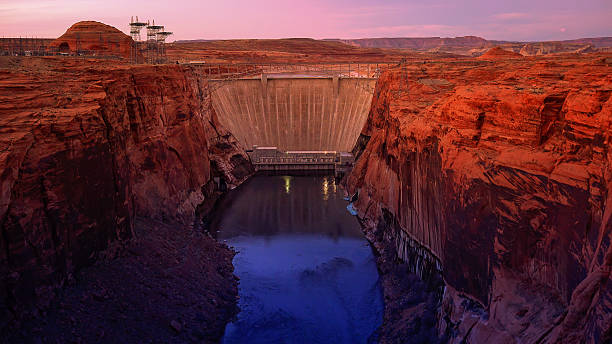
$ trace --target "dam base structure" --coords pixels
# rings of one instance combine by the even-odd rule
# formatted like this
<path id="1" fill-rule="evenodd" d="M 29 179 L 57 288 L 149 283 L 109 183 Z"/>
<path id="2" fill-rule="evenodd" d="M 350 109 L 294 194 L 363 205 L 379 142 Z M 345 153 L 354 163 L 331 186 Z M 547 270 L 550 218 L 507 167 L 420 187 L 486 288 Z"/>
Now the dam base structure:
<path id="1" fill-rule="evenodd" d="M 275 147 L 262 147 L 254 146 L 252 150 L 246 150 L 256 171 L 272 171 L 276 172 L 285 171 L 319 171 L 334 172 L 336 176 L 344 176 L 352 167 L 354 162 L 354 158 L 352 154 L 347 152 L 325 151 L 280 151 Z"/>

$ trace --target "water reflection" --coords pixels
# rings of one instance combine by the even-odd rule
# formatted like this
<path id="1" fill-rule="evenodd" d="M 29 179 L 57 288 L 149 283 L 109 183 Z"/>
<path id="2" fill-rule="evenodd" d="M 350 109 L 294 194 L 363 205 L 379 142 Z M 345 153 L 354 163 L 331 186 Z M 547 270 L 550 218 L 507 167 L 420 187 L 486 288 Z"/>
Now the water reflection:
<path id="1" fill-rule="evenodd" d="M 289 176 L 283 176 L 283 179 L 285 183 L 285 191 L 288 195 L 290 192 L 290 188 L 291 178 L 293 177 Z"/>
<path id="2" fill-rule="evenodd" d="M 371 250 L 363 236 L 355 218 L 346 212 L 346 203 L 339 194 L 333 176 L 306 176 L 300 177 L 278 176 L 258 176 L 227 195 L 213 219 L 211 229 L 219 228 L 218 238 L 225 240 L 239 252 L 234 259 L 235 273 L 239 276 L 240 312 L 236 320 L 227 326 L 224 343 L 365 343 L 382 321 L 382 301 L 377 271 Z"/>
<path id="3" fill-rule="evenodd" d="M 336 186 L 334 178 L 330 176 L 256 176 L 243 185 L 226 196 L 220 203 L 221 212 L 214 217 L 211 224 L 211 228 L 220 230 L 216 237 L 223 239 L 244 235 L 252 235 L 269 236 L 284 233 L 301 233 L 324 234 L 334 238 L 341 237 L 353 237 L 362 238 L 363 235 L 355 218 L 351 217 L 346 210 L 346 204 Z"/>

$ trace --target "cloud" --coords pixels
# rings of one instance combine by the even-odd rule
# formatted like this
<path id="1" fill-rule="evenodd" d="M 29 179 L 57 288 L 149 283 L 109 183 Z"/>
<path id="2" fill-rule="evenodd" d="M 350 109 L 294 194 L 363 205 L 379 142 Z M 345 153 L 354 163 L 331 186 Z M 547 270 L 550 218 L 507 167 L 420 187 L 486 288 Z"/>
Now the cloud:
<path id="1" fill-rule="evenodd" d="M 351 8 L 336 12 L 330 15 L 332 18 L 341 19 L 351 19 L 369 17 L 374 17 L 386 15 L 399 11 L 403 9 L 403 7 L 390 5 L 377 5 L 375 6 L 364 6 Z"/>
<path id="2" fill-rule="evenodd" d="M 506 13 L 501 13 L 493 15 L 493 19 L 502 20 L 512 20 L 525 19 L 530 17 L 531 16 L 527 13 L 519 12 L 510 12 Z"/>
<path id="3" fill-rule="evenodd" d="M 66 4 L 60 1 L 54 0 L 39 0 L 35 1 L 10 1 L 0 5 L 0 15 L 5 16 L 10 23 L 33 22 L 42 19 L 50 19 L 54 17 L 62 17 L 84 13 L 89 11 L 93 11 L 97 8 L 102 8 L 103 5 L 97 4 L 91 0 L 85 0 L 72 4 Z"/>

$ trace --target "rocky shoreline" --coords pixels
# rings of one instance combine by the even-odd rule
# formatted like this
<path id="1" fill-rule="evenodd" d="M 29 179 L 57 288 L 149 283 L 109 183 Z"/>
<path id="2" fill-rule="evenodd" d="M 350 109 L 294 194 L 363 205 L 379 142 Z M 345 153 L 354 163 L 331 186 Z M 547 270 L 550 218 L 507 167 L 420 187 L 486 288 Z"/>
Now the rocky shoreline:
<path id="1" fill-rule="evenodd" d="M 237 280 L 233 273 L 232 261 L 234 254 L 226 245 L 217 242 L 206 234 L 178 224 L 170 224 L 141 218 L 136 221 L 134 238 L 123 247 L 105 252 L 113 255 L 77 272 L 46 308 L 33 318 L 23 320 L 20 326 L 4 333 L 2 342 L 13 343 L 81 343 L 132 342 L 151 343 L 155 342 L 174 343 L 194 342 L 217 343 L 223 334 L 226 325 L 238 311 L 237 304 Z"/>
<path id="2" fill-rule="evenodd" d="M 370 341 L 383 344 L 390 343 L 404 343 L 409 339 L 411 343 L 446 343 L 447 337 L 438 333 L 438 310 L 441 304 L 443 287 L 441 276 L 437 271 L 421 278 L 414 265 L 401 260 L 397 253 L 394 240 L 390 240 L 387 231 L 390 225 L 381 219 L 377 221 L 367 218 L 359 218 L 362 229 L 374 252 L 380 277 L 384 300 L 384 308 L 383 323 Z"/>

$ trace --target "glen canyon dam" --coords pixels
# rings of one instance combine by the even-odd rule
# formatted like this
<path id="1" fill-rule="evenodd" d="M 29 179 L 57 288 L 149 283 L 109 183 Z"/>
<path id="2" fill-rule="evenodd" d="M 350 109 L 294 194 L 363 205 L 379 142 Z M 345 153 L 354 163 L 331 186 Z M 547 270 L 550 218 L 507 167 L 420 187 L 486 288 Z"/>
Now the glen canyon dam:
<path id="1" fill-rule="evenodd" d="M 217 88 L 212 94 L 211 100 L 221 123 L 249 150 L 253 145 L 262 146 L 274 146 L 284 151 L 308 150 L 313 151 L 336 151 L 347 152 L 351 151 L 367 118 L 376 79 L 356 77 L 327 77 L 262 74 L 261 79 L 241 79 L 229 81 L 210 81 L 211 88 Z M 369 65 L 362 65 L 358 67 L 372 67 Z"/>
<path id="2" fill-rule="evenodd" d="M 283 3 L 278 1 L 206 3 L 187 0 L 168 4 L 139 1 L 106 4 L 68 0 L 27 2 L 10 0 L 0 5 L 0 316 L 0 343 L 534 343 L 612 343 L 612 2 L 528 2 L 384 1 Z"/>

